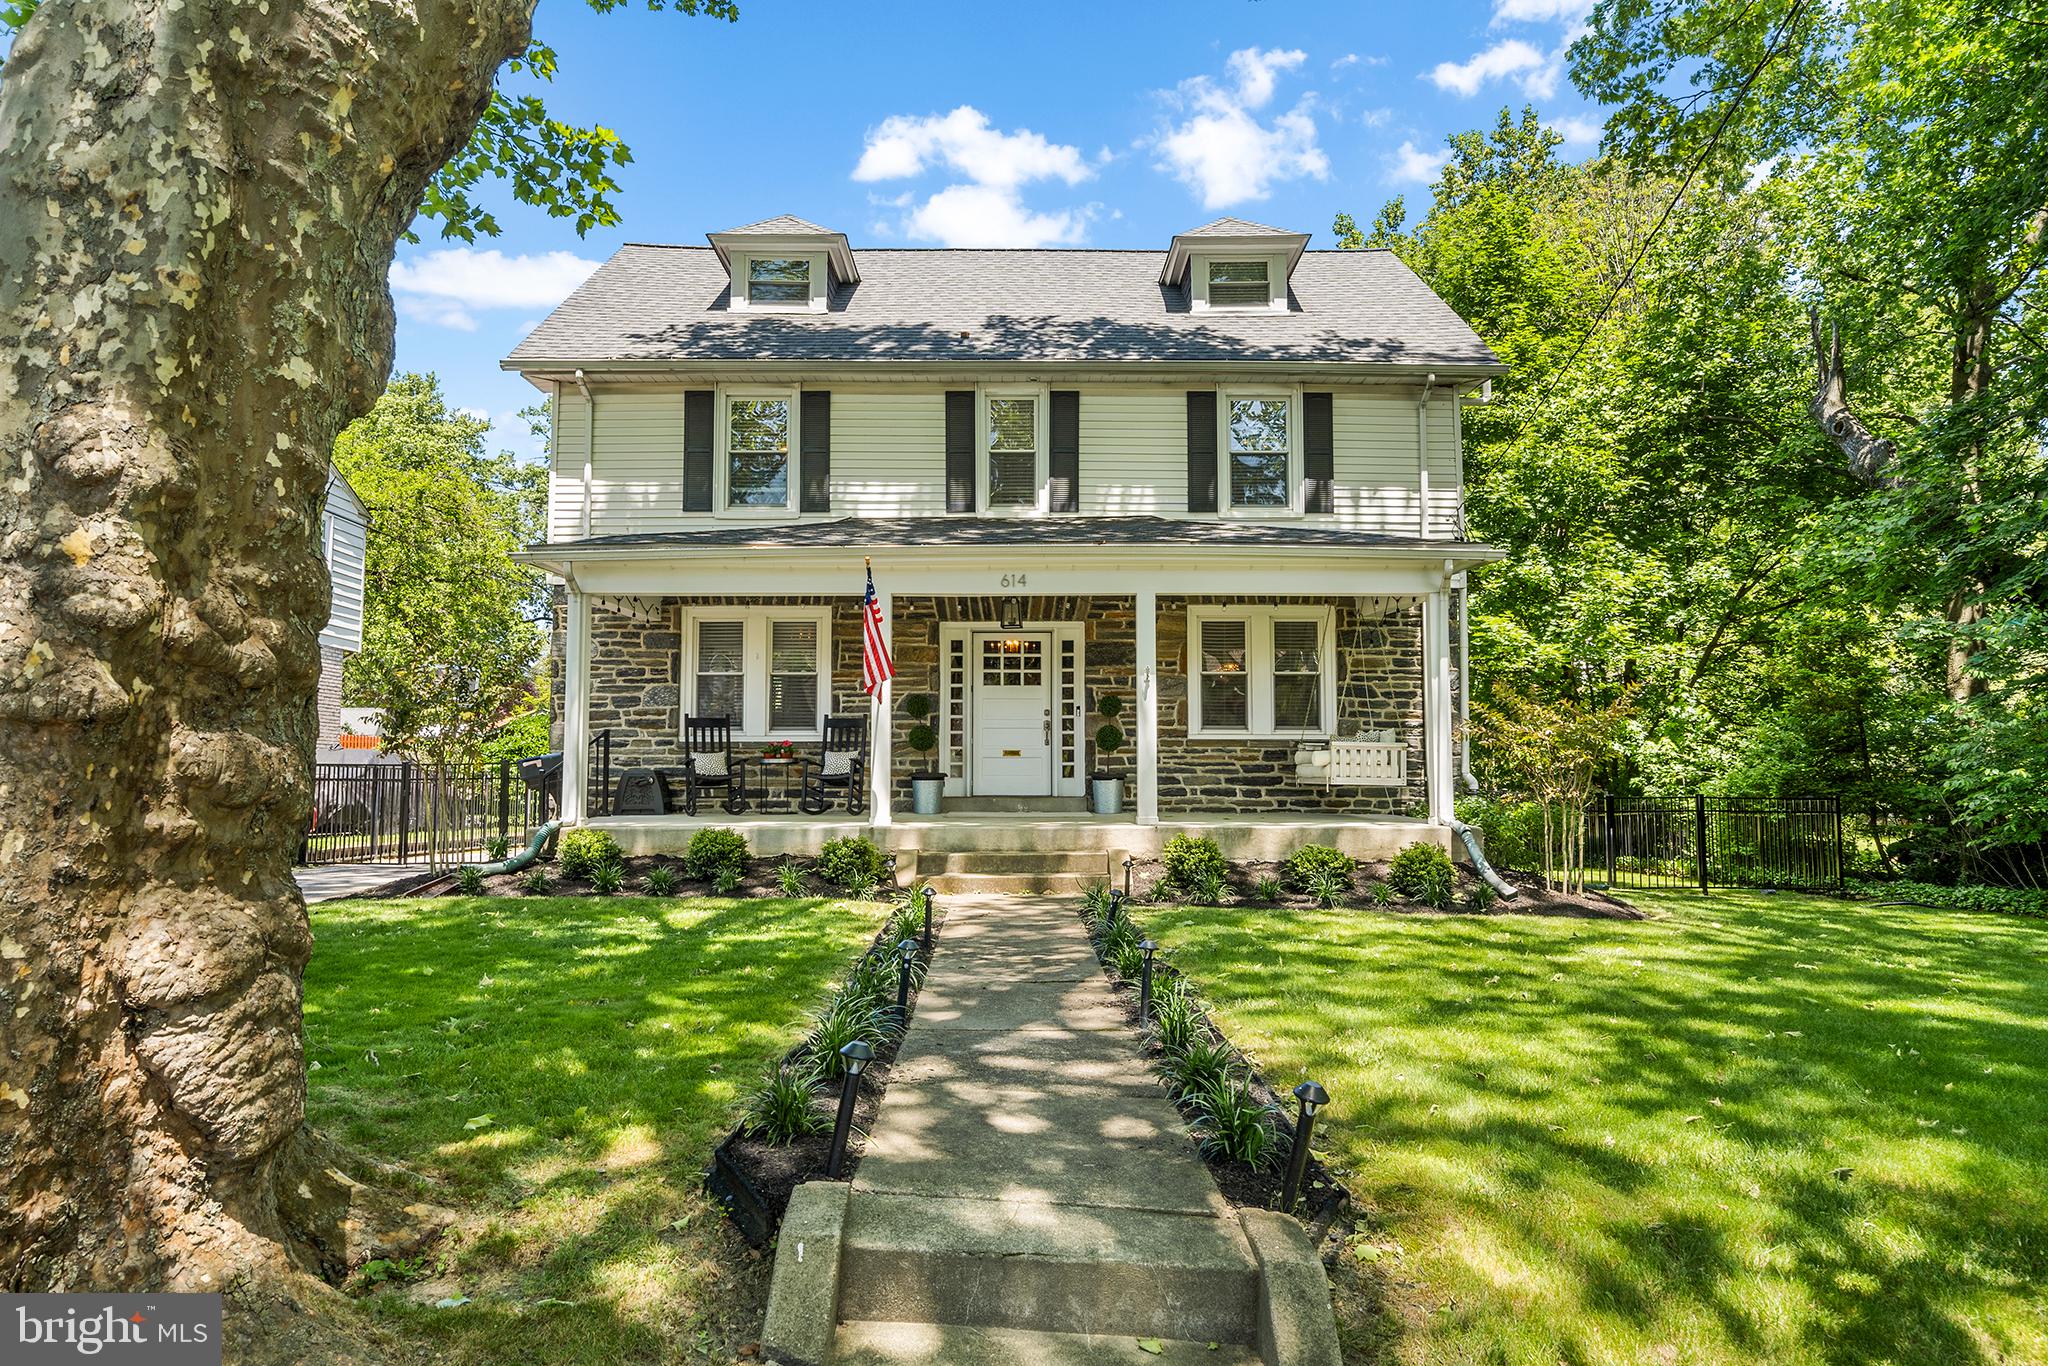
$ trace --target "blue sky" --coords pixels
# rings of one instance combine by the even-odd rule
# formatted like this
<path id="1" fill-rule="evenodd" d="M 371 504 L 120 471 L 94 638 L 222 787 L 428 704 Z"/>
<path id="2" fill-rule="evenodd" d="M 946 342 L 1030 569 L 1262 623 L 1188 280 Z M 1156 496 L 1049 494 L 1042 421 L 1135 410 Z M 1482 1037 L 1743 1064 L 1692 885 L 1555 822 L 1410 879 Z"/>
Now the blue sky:
<path id="1" fill-rule="evenodd" d="M 501 206 L 502 235 L 466 246 L 433 237 L 401 247 L 392 278 L 399 311 L 397 367 L 438 372 L 452 403 L 491 416 L 499 444 L 531 454 L 533 443 L 513 414 L 538 396 L 522 379 L 498 371 L 497 361 L 619 243 L 630 241 L 703 243 L 705 233 L 788 212 L 821 223 L 864 245 L 1163 247 L 1173 234 L 1227 213 L 1315 234 L 1311 246 L 1330 246 L 1330 220 L 1343 209 L 1365 221 L 1392 194 L 1406 194 L 1414 221 L 1451 132 L 1492 124 L 1501 106 L 1531 103 L 1568 137 L 1568 157 L 1592 151 L 1600 118 L 1562 74 L 1563 48 L 1581 25 L 1586 0 L 1446 0 L 1425 6 L 1264 0 L 992 6 L 964 3 L 831 4 L 744 0 L 737 24 L 628 7 L 600 16 L 577 0 L 544 0 L 535 30 L 560 51 L 562 69 L 547 98 L 557 117 L 617 129 L 635 155 L 620 176 L 622 225 L 583 236 L 530 208 Z"/>

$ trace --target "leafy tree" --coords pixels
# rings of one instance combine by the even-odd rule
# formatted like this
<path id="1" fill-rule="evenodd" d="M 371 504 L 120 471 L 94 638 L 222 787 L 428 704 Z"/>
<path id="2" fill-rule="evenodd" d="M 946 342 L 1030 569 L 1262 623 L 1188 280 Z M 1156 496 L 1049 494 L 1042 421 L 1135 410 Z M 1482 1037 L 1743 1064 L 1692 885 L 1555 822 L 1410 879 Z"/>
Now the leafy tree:
<path id="1" fill-rule="evenodd" d="M 542 645 L 537 622 L 546 611 L 539 574 L 513 564 L 510 554 L 541 537 L 546 469 L 484 450 L 489 420 L 451 411 L 432 375 L 401 374 L 367 415 L 341 433 L 333 457 L 370 512 L 362 650 L 348 659 L 344 677 L 349 702 L 378 708 L 387 746 L 438 763 L 472 761 L 529 687 Z"/>
<path id="2" fill-rule="evenodd" d="M 1585 814 L 1602 772 L 1610 768 L 1625 734 L 1632 700 L 1626 695 L 1597 708 L 1569 698 L 1539 699 L 1507 689 L 1496 689 L 1494 704 L 1480 709 L 1476 726 L 1510 792 L 1534 802 L 1541 808 L 1541 865 L 1547 888 L 1582 892 L 1586 889 Z"/>

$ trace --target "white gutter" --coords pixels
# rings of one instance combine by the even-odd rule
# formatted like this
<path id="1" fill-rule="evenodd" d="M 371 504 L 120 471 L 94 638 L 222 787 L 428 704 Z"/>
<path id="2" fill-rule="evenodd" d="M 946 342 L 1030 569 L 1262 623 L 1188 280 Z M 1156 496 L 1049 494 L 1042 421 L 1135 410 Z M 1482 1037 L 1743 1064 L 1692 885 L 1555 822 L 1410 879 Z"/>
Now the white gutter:
<path id="1" fill-rule="evenodd" d="M 1469 633 L 1470 589 L 1466 576 L 1461 572 L 1458 576 L 1459 608 L 1459 659 L 1460 765 L 1463 782 L 1469 792 L 1479 792 L 1479 786 L 1471 767 L 1470 704 L 1473 680 L 1470 666 Z"/>
<path id="2" fill-rule="evenodd" d="M 584 398 L 586 413 L 584 456 L 581 494 L 580 535 L 587 537 L 591 534 L 591 497 L 594 474 L 594 399 L 586 382 L 584 370 L 577 368 L 573 374 L 573 380 Z"/>
<path id="3" fill-rule="evenodd" d="M 1426 540 L 1430 534 L 1430 494 L 1428 456 L 1428 406 L 1432 390 L 1436 382 L 1436 374 L 1432 371 L 1426 375 L 1417 404 L 1419 519 L 1419 534 Z"/>

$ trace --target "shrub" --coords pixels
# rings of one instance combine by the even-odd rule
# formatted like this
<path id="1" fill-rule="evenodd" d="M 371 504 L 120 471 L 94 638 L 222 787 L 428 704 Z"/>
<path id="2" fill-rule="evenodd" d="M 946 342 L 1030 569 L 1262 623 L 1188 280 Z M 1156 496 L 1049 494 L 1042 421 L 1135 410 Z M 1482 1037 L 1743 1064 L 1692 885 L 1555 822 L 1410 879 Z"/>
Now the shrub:
<path id="1" fill-rule="evenodd" d="M 1409 844 L 1389 864 L 1388 880 L 1398 892 L 1414 900 L 1438 909 L 1448 909 L 1454 895 L 1455 875 L 1449 856 L 1442 848 L 1433 844 Z"/>
<path id="2" fill-rule="evenodd" d="M 647 875 L 645 881 L 646 889 L 650 895 L 664 897 L 673 895 L 676 885 L 676 876 L 672 868 L 662 865 L 654 868 Z"/>
<path id="3" fill-rule="evenodd" d="M 848 993 L 836 999 L 818 1018 L 811 1037 L 812 1054 L 819 1075 L 826 1080 L 836 1080 L 844 1073 L 844 1062 L 839 1050 L 856 1039 L 865 1041 L 872 1047 L 879 1047 L 887 1041 L 889 1031 L 876 1015 L 876 1007 L 865 998 Z"/>
<path id="4" fill-rule="evenodd" d="M 623 865 L 616 863 L 606 863 L 593 868 L 588 875 L 589 884 L 595 892 L 604 895 L 616 894 L 622 889 L 624 881 Z"/>
<path id="5" fill-rule="evenodd" d="M 1165 1063 L 1165 1070 L 1170 1084 L 1178 1095 L 1189 1096 L 1205 1091 L 1226 1081 L 1235 1061 L 1229 1045 L 1221 1041 L 1195 1037 L 1180 1049 L 1169 1053 Z"/>
<path id="6" fill-rule="evenodd" d="M 1290 854 L 1285 863 L 1286 875 L 1301 890 L 1313 892 L 1315 888 L 1313 880 L 1318 873 L 1333 874 L 1347 886 L 1355 868 L 1352 858 L 1332 847 L 1308 843 Z"/>
<path id="7" fill-rule="evenodd" d="M 1175 890 L 1185 893 L 1200 887 L 1205 875 L 1212 873 L 1219 881 L 1228 875 L 1228 864 L 1213 838 L 1178 834 L 1166 841 L 1162 853 L 1167 880 Z"/>
<path id="8" fill-rule="evenodd" d="M 465 865 L 457 872 L 457 885 L 460 892 L 466 895 L 474 896 L 482 893 L 484 889 L 484 878 L 481 870 L 473 865 Z"/>
<path id="9" fill-rule="evenodd" d="M 1279 878 L 1268 876 L 1258 880 L 1254 887 L 1255 894 L 1268 903 L 1277 903 L 1282 896 L 1283 884 Z"/>
<path id="10" fill-rule="evenodd" d="M 1312 896 L 1318 906 L 1326 909 L 1336 906 L 1351 889 L 1351 879 L 1348 872 L 1342 872 L 1326 866 L 1313 868 L 1304 880 L 1304 890 Z"/>
<path id="11" fill-rule="evenodd" d="M 857 896 L 863 896 L 879 885 L 884 871 L 884 854 L 871 840 L 860 836 L 848 836 L 825 842 L 818 860 L 818 870 L 825 880 Z"/>
<path id="12" fill-rule="evenodd" d="M 524 889 L 528 895 L 542 895 L 549 891 L 551 880 L 544 868 L 533 868 L 524 880 Z"/>
<path id="13" fill-rule="evenodd" d="M 717 882 L 728 869 L 743 877 L 748 855 L 748 846 L 745 837 L 734 831 L 722 828 L 699 829 L 692 835 L 684 860 L 688 873 L 694 878 Z"/>
<path id="14" fill-rule="evenodd" d="M 1487 860 L 1496 867 L 1540 871 L 1542 860 L 1542 806 L 1534 801 L 1514 801 L 1482 796 L 1466 796 L 1458 799 L 1454 807 L 1458 818 L 1480 831 Z"/>
<path id="15" fill-rule="evenodd" d="M 784 1144 L 827 1130 L 832 1122 L 813 1089 L 810 1073 L 786 1066 L 780 1068 L 749 1099 L 744 1110 L 743 1125 L 750 1134 L 773 1144 Z"/>
<path id="16" fill-rule="evenodd" d="M 1853 879 L 1848 884 L 1848 892 L 1855 897 L 1941 909 L 1957 909 L 2048 918 L 2048 891 L 1975 885 L 1954 886 L 1907 881 L 1888 882 Z"/>
<path id="17" fill-rule="evenodd" d="M 1244 1080 L 1227 1076 L 1188 1095 L 1188 1101 L 1195 1114 L 1195 1126 L 1203 1153 L 1229 1161 L 1240 1162 L 1259 1170 L 1271 1164 L 1279 1141 L 1271 1107 L 1255 1099 Z"/>
<path id="18" fill-rule="evenodd" d="M 785 859 L 776 869 L 775 873 L 778 889 L 783 896 L 789 898 L 802 898 L 809 895 L 810 889 L 801 867 L 792 859 Z"/>
<path id="19" fill-rule="evenodd" d="M 566 876 L 588 878 L 598 867 L 622 865 L 624 855 L 616 840 L 606 831 L 580 827 L 563 833 L 560 837 L 558 859 L 560 870 Z"/>

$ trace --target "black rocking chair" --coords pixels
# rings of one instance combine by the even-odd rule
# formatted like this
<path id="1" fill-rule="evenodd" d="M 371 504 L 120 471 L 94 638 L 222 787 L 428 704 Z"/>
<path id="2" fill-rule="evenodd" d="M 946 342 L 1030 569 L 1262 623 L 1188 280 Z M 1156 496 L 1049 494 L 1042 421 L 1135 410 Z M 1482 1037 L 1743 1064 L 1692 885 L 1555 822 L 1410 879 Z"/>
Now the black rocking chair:
<path id="1" fill-rule="evenodd" d="M 803 795 L 799 805 L 806 814 L 823 814 L 838 793 L 844 792 L 848 813 L 857 815 L 865 811 L 869 744 L 869 722 L 866 716 L 833 716 L 825 719 L 817 760 L 805 766 Z"/>
<path id="2" fill-rule="evenodd" d="M 723 792 L 726 812 L 737 814 L 744 809 L 732 742 L 732 724 L 729 717 L 710 718 L 686 716 L 683 724 L 684 760 L 682 771 L 684 790 L 683 810 L 691 816 L 697 814 L 700 793 Z"/>

